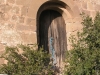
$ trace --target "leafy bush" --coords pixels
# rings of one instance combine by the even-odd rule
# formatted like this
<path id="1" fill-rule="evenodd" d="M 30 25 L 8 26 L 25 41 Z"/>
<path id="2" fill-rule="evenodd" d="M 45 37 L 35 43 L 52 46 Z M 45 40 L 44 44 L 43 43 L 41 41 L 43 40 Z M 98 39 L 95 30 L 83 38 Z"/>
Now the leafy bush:
<path id="1" fill-rule="evenodd" d="M 53 74 L 52 65 L 51 63 L 51 65 L 49 64 L 50 60 L 50 56 L 45 50 L 44 52 L 42 48 L 41 47 L 38 51 L 34 46 L 28 46 L 20 45 L 22 46 L 14 47 L 6 47 L 6 51 L 1 57 L 8 61 L 7 64 L 3 64 L 0 68 L 0 73 L 5 73 L 9 75 L 51 75 Z"/>
<path id="2" fill-rule="evenodd" d="M 100 75 L 100 13 L 97 13 L 96 17 L 93 19 L 89 16 L 84 16 L 83 14 L 82 18 L 83 16 L 83 21 L 82 23 L 83 27 L 82 31 L 77 33 L 77 37 L 75 39 L 75 36 L 71 36 L 70 40 L 72 44 L 72 49 L 69 51 L 67 51 L 67 55 L 66 62 L 67 63 L 65 69 L 65 75 Z"/>

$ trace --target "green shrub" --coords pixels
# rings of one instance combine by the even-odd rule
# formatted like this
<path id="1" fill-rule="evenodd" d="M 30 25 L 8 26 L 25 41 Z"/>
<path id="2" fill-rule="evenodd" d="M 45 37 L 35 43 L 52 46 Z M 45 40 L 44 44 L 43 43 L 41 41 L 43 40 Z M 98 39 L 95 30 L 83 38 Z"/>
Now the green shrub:
<path id="1" fill-rule="evenodd" d="M 8 61 L 7 64 L 3 64 L 0 68 L 0 73 L 5 73 L 9 75 L 51 75 L 53 74 L 52 65 L 53 64 L 49 64 L 50 60 L 50 56 L 45 50 L 44 52 L 42 48 L 41 47 L 38 51 L 34 46 L 27 46 L 21 45 L 17 47 L 6 47 L 6 51 L 5 52 L 1 57 Z"/>
<path id="2" fill-rule="evenodd" d="M 83 21 L 82 23 L 83 27 L 82 31 L 77 33 L 77 38 L 74 37 L 76 36 L 71 36 L 70 40 L 72 44 L 72 49 L 69 51 L 67 51 L 66 65 L 65 70 L 65 75 L 100 75 L 100 13 L 97 13 L 96 17 L 93 19 L 89 16 L 84 16 L 83 14 Z"/>

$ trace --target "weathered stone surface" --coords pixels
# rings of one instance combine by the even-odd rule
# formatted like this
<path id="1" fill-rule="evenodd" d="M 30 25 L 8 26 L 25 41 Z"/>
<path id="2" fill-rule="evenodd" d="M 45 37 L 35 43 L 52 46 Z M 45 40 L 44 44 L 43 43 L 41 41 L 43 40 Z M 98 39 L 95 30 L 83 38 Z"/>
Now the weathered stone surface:
<path id="1" fill-rule="evenodd" d="M 74 12 L 76 17 L 79 17 L 80 12 L 78 6 L 74 6 L 73 8 L 73 12 Z M 77 9 L 79 10 L 76 10 Z"/>
<path id="2" fill-rule="evenodd" d="M 20 36 L 19 35 L 16 30 L 12 29 L 14 28 L 14 25 L 6 23 L 5 24 L 1 23 L 3 24 L 0 24 L 1 27 L 0 28 L 1 31 L 0 38 L 1 43 L 6 45 L 10 46 L 13 45 L 11 46 L 18 44 L 20 44 L 21 40 Z"/>
<path id="3" fill-rule="evenodd" d="M 95 10 L 95 8 L 94 4 L 93 4 L 89 2 L 88 4 L 87 2 L 87 9 L 90 10 Z"/>
<path id="4" fill-rule="evenodd" d="M 12 7 L 11 6 L 7 4 L 2 4 L 4 5 L 0 5 L 0 10 L 3 12 L 7 12 L 5 13 L 9 12 L 9 11 Z"/>
<path id="5" fill-rule="evenodd" d="M 4 4 L 4 0 L 0 0 L 0 4 Z"/>
<path id="6" fill-rule="evenodd" d="M 33 25 L 34 23 L 34 19 L 29 18 L 28 17 L 26 22 L 28 22 L 25 24 L 29 25 Z"/>
<path id="7" fill-rule="evenodd" d="M 22 17 L 19 17 L 19 23 L 24 23 L 24 19 L 26 18 Z"/>
<path id="8" fill-rule="evenodd" d="M 15 15 L 12 16 L 12 21 L 18 22 L 19 18 L 19 16 Z"/>
<path id="9" fill-rule="evenodd" d="M 19 7 L 16 6 L 11 9 L 12 13 L 19 14 L 20 11 Z"/>
<path id="10" fill-rule="evenodd" d="M 95 8 L 96 11 L 100 11 L 100 5 L 96 5 Z"/>
<path id="11" fill-rule="evenodd" d="M 21 0 L 16 0 L 16 4 L 19 5 L 23 5 L 28 6 L 34 1 L 32 0 L 23 0 L 25 1 Z"/>
<path id="12" fill-rule="evenodd" d="M 83 9 L 87 9 L 87 2 L 82 2 L 82 5 Z"/>
<path id="13" fill-rule="evenodd" d="M 2 19 L 6 21 L 9 20 L 9 14 L 7 13 L 3 13 L 1 17 Z"/>
<path id="14" fill-rule="evenodd" d="M 32 17 L 35 15 L 33 14 L 37 15 L 33 12 L 36 10 L 32 9 L 29 9 L 27 16 Z"/>
<path id="15" fill-rule="evenodd" d="M 85 13 L 86 15 L 90 15 L 90 11 L 88 10 L 81 9 L 81 13 Z"/>
<path id="16" fill-rule="evenodd" d="M 5 24 L 12 24 L 13 22 L 13 28 L 11 26 L 7 29 L 8 32 L 10 32 L 18 34 L 17 32 L 22 32 L 26 34 L 27 31 L 27 34 L 29 30 L 29 32 L 34 31 L 36 31 L 37 17 L 39 8 L 43 5 L 41 4 L 43 4 L 47 2 L 46 0 L 42 0 L 37 2 L 36 0 L 0 0 L 0 22 L 6 23 L 5 22 L 7 23 Z M 94 16 L 95 12 L 96 11 L 100 10 L 100 1 L 98 0 L 62 0 L 60 1 L 65 2 L 66 5 L 70 5 L 68 10 L 65 10 L 68 8 L 64 9 L 64 13 L 66 13 L 66 11 L 67 11 L 73 15 L 74 16 L 70 17 L 66 16 L 69 14 L 63 16 L 67 19 L 65 19 L 66 27 L 66 31 L 68 32 L 72 31 L 76 29 L 76 30 L 82 27 L 78 25 L 79 23 L 80 21 L 81 23 L 80 15 L 78 15 L 82 12 L 84 12 L 89 15 Z M 4 31 L 6 30 L 5 29 L 8 27 L 4 27 L 4 28 L 1 29 L 0 32 L 2 35 L 3 37 L 3 32 L 2 34 L 3 30 L 4 32 L 5 37 L 3 39 L 7 36 L 8 38 L 8 33 Z M 48 7 L 48 4 L 46 8 L 46 6 L 40 10 L 43 10 Z M 51 4 L 50 6 L 51 6 L 50 10 L 51 9 L 53 8 Z M 62 8 L 58 7 L 63 11 L 62 9 L 64 8 L 60 7 Z M 4 25 L 5 26 L 3 23 L 0 28 Z M 11 30 L 10 27 L 13 29 Z M 71 11 L 69 11 L 70 8 Z M 19 35 L 18 35 L 19 37 L 21 36 Z M 57 9 L 52 9 L 55 10 Z M 10 36 L 12 37 L 11 34 Z"/>
<path id="17" fill-rule="evenodd" d="M 24 25 L 18 24 L 17 23 L 16 28 L 18 31 L 23 31 L 21 32 L 26 31 L 35 31 L 35 29 L 36 29 L 34 25 L 32 26 Z"/>
<path id="18" fill-rule="evenodd" d="M 8 14 L 6 13 L 4 13 L 0 12 L 0 20 L 6 20 L 6 22 L 9 18 Z"/>
<path id="19" fill-rule="evenodd" d="M 8 0 L 9 3 L 15 3 L 15 0 Z"/>
<path id="20" fill-rule="evenodd" d="M 16 4 L 20 5 L 24 5 L 28 0 L 23 0 L 25 1 L 21 0 L 16 0 Z"/>
<path id="21" fill-rule="evenodd" d="M 22 39 L 22 43 L 27 44 L 35 44 L 37 42 L 36 38 L 37 40 L 36 35 L 37 34 L 33 33 L 27 34 L 26 32 L 26 34 L 22 32 L 21 34 L 20 32 L 20 35 Z"/>
<path id="22" fill-rule="evenodd" d="M 25 6 L 23 6 L 21 10 L 21 15 L 22 15 L 26 16 L 28 12 L 29 7 Z"/>

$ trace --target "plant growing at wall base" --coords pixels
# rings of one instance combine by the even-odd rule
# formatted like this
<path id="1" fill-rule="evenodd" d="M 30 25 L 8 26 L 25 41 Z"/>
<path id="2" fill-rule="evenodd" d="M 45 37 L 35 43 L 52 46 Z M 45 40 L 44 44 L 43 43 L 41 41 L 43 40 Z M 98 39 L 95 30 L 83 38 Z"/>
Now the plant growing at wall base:
<path id="1" fill-rule="evenodd" d="M 41 48 L 38 50 L 33 46 L 27 46 L 21 45 L 17 47 L 6 47 L 6 51 L 5 52 L 1 57 L 8 61 L 7 64 L 5 64 L 1 65 L 0 69 L 0 73 L 5 73 L 9 75 L 51 75 L 53 74 L 52 65 L 53 64 L 49 64 L 50 60 L 50 55 L 45 51 Z"/>
<path id="2" fill-rule="evenodd" d="M 70 41 L 72 44 L 72 49 L 68 51 L 67 52 L 66 64 L 65 71 L 65 75 L 100 75 L 100 13 L 97 13 L 97 14 L 93 20 L 90 16 L 84 16 L 84 15 L 82 16 L 83 18 L 82 26 L 83 25 L 82 31 L 77 33 L 77 37 L 73 36 L 70 37 Z"/>

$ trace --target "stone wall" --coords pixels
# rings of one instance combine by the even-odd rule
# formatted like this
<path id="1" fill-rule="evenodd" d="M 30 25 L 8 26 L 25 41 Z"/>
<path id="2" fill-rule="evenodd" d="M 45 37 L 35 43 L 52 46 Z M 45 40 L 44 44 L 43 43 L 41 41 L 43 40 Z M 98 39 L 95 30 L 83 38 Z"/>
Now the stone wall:
<path id="1" fill-rule="evenodd" d="M 18 44 L 31 44 L 36 43 L 37 39 L 36 41 L 37 37 L 36 39 L 36 24 L 34 23 L 35 21 L 35 19 L 33 15 L 34 13 L 34 11 L 33 13 L 34 9 L 30 8 L 29 4 L 33 1 L 31 0 L 0 0 L 0 53 L 1 55 L 4 51 L 5 46 L 14 46 Z M 3 62 L 4 61 L 0 60 L 1 61 L 0 63 L 3 63 Z"/>
<path id="2" fill-rule="evenodd" d="M 70 34 L 76 34 L 76 32 L 82 28 L 81 21 L 82 23 L 81 19 L 82 18 L 78 15 L 83 12 L 87 15 L 89 15 L 94 18 L 97 12 L 100 11 L 100 0 L 73 0 L 73 4 L 72 2 L 73 6 L 72 7 L 71 5 L 74 16 L 71 20 L 71 22 L 67 22 L 66 27 L 67 25 L 66 30 L 68 27 L 67 38 L 67 40 L 69 36 L 70 38 Z M 70 49 L 70 44 L 68 41 L 68 49 Z"/>
<path id="3" fill-rule="evenodd" d="M 70 34 L 74 34 L 75 32 L 76 31 L 82 28 L 81 22 L 81 18 L 79 14 L 83 12 L 84 12 L 89 15 L 93 17 L 95 16 L 96 12 L 100 10 L 100 1 L 98 0 L 59 0 L 59 1 L 55 0 L 47 0 L 49 1 L 45 0 L 0 0 L 0 53 L 1 55 L 3 51 L 4 53 L 4 48 L 6 45 L 10 46 L 14 46 L 18 44 L 32 44 L 37 43 L 37 27 L 36 29 L 37 25 L 37 18 L 39 9 L 44 3 L 49 2 L 55 2 L 53 3 L 60 2 L 58 1 L 64 2 L 67 6 L 63 10 L 65 14 L 64 15 L 64 19 L 66 23 L 66 27 L 67 39 L 68 41 L 68 36 L 69 38 Z M 68 48 L 68 49 L 70 48 L 70 44 L 67 40 Z M 67 16 L 71 15 L 70 16 L 70 17 Z M 0 60 L 2 61 L 1 63 L 4 61 Z"/>

